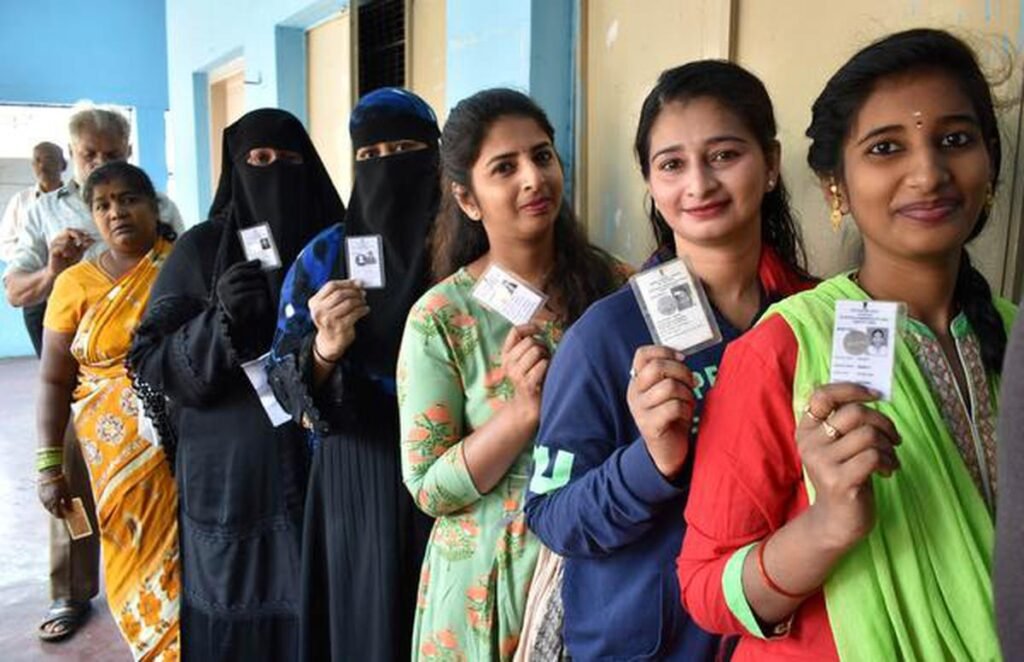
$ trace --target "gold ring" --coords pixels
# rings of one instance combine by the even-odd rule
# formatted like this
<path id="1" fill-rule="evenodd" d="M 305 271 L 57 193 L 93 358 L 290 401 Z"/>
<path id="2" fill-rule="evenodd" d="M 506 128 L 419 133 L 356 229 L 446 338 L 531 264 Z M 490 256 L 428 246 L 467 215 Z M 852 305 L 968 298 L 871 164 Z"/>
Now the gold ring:
<path id="1" fill-rule="evenodd" d="M 840 437 L 840 433 L 837 428 L 832 425 L 827 421 L 823 420 L 820 424 L 825 433 L 828 437 L 834 441 Z"/>
<path id="2" fill-rule="evenodd" d="M 804 408 L 803 413 L 819 424 L 823 423 L 828 417 L 828 415 L 821 417 L 817 416 L 813 411 L 809 402 Z"/>

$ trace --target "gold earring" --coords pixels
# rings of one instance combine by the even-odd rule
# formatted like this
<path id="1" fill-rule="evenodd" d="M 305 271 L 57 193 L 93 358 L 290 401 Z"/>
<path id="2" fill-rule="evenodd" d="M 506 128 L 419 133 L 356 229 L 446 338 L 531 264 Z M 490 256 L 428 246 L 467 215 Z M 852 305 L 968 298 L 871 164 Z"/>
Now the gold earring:
<path id="1" fill-rule="evenodd" d="M 844 214 L 842 210 L 841 195 L 837 184 L 834 179 L 830 179 L 829 190 L 831 194 L 831 205 L 830 222 L 834 232 L 838 232 L 841 226 Z"/>
<path id="2" fill-rule="evenodd" d="M 983 213 L 987 218 L 990 214 L 994 203 L 994 198 L 995 198 L 993 186 L 990 181 L 987 186 L 985 199 L 983 207 Z"/>

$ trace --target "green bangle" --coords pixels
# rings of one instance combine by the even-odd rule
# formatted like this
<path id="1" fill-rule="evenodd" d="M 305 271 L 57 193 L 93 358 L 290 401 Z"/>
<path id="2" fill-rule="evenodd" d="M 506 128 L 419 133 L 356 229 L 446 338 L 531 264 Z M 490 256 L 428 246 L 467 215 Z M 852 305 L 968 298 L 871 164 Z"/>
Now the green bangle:
<path id="1" fill-rule="evenodd" d="M 36 463 L 37 471 L 41 472 L 51 468 L 58 467 L 63 465 L 63 448 L 41 448 L 37 450 L 37 458 Z"/>

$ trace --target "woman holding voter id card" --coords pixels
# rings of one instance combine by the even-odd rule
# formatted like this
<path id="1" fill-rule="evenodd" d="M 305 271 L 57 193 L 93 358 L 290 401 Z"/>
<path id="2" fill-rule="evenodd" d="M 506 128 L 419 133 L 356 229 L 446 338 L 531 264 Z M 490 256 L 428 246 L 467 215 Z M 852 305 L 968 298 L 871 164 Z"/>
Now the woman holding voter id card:
<path id="1" fill-rule="evenodd" d="M 688 530 L 677 565 L 684 604 L 699 624 L 711 631 L 742 635 L 733 660 L 810 659 L 876 660 L 921 659 L 993 660 L 1000 658 L 993 615 L 991 571 L 996 480 L 994 459 L 998 382 L 1013 305 L 993 296 L 983 276 L 972 265 L 964 246 L 986 226 L 1002 160 L 1000 136 L 989 87 L 970 48 L 946 32 L 922 29 L 890 35 L 862 49 L 829 80 L 813 107 L 808 162 L 821 179 L 837 226 L 849 212 L 864 238 L 864 258 L 859 266 L 771 308 L 760 325 L 728 349 L 702 424 L 686 517 Z M 886 338 L 887 352 L 870 352 L 872 336 Z"/>
<path id="2" fill-rule="evenodd" d="M 349 128 L 355 153 L 355 179 L 345 222 L 322 231 L 300 254 L 283 284 L 277 332 L 269 362 L 273 391 L 295 421 L 311 429 L 314 442 L 303 529 L 300 660 L 396 660 L 408 657 L 420 565 L 432 521 L 418 510 L 402 484 L 394 365 L 408 310 L 429 284 L 428 237 L 439 203 L 438 130 L 435 114 L 421 98 L 401 88 L 380 88 L 362 97 L 351 113 Z"/>
<path id="3" fill-rule="evenodd" d="M 682 608 L 673 565 L 685 531 L 681 516 L 691 475 L 691 449 L 704 397 L 713 384 L 723 349 L 755 322 L 771 302 L 807 286 L 800 240 L 780 174 L 780 151 L 771 101 L 761 81 L 742 68 L 723 61 L 699 61 L 664 71 L 642 105 L 634 146 L 652 201 L 649 213 L 658 250 L 627 287 L 596 303 L 567 334 L 548 374 L 526 510 L 528 525 L 548 547 L 565 557 L 562 589 L 565 646 L 572 659 L 712 660 L 718 649 L 718 638 L 702 630 Z"/>
<path id="4" fill-rule="evenodd" d="M 151 289 L 173 247 L 174 231 L 159 221 L 157 197 L 149 177 L 140 169 L 123 161 L 107 163 L 91 172 L 81 193 L 108 248 L 94 258 L 80 261 L 57 276 L 47 305 L 40 377 L 38 429 L 39 436 L 40 496 L 49 511 L 67 522 L 72 539 L 90 535 L 100 535 L 107 599 L 114 619 L 136 660 L 178 659 L 180 583 L 177 518 L 178 494 L 163 449 L 142 435 L 139 427 L 138 402 L 124 361 Z M 69 410 L 91 481 L 99 530 L 93 533 L 80 499 L 68 500 L 66 483 L 60 468 Z"/>
<path id="5" fill-rule="evenodd" d="M 412 648 L 412 659 L 509 660 L 518 644 L 527 592 L 540 546 L 527 529 L 522 508 L 547 365 L 564 329 L 592 302 L 621 284 L 617 262 L 588 243 L 563 198 L 563 171 L 553 143 L 554 131 L 545 114 L 529 97 L 511 90 L 493 88 L 464 99 L 451 111 L 441 138 L 442 205 L 433 240 L 433 269 L 440 282 L 419 299 L 409 315 L 399 357 L 398 380 L 403 478 L 418 507 L 436 519 L 421 573 Z"/>
<path id="6" fill-rule="evenodd" d="M 148 310 L 137 333 L 129 360 L 147 404 L 158 407 L 168 397 L 176 409 L 177 440 L 175 470 L 180 496 L 179 523 L 182 566 L 182 657 L 189 659 L 293 659 L 298 639 L 300 531 L 306 461 L 305 434 L 286 417 L 271 419 L 273 397 L 267 385 L 262 357 L 270 348 L 275 326 L 278 295 L 285 271 L 311 237 L 343 218 L 344 208 L 307 133 L 295 116 L 277 109 L 252 110 L 224 131 L 222 177 L 207 221 L 193 227 L 179 239 L 154 286 Z"/>

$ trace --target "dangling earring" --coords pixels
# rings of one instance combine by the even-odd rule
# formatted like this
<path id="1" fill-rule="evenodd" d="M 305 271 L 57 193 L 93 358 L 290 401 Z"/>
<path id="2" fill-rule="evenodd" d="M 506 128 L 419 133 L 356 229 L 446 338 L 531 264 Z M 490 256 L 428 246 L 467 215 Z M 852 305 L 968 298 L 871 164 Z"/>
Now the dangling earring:
<path id="1" fill-rule="evenodd" d="M 986 218 L 990 215 L 994 202 L 994 191 L 992 183 L 990 181 L 987 185 L 986 194 L 982 212 Z"/>
<path id="2" fill-rule="evenodd" d="M 841 200 L 841 194 L 834 179 L 830 179 L 829 190 L 831 194 L 831 207 L 830 220 L 833 231 L 838 232 L 841 226 L 844 214 L 843 215 Z"/>

